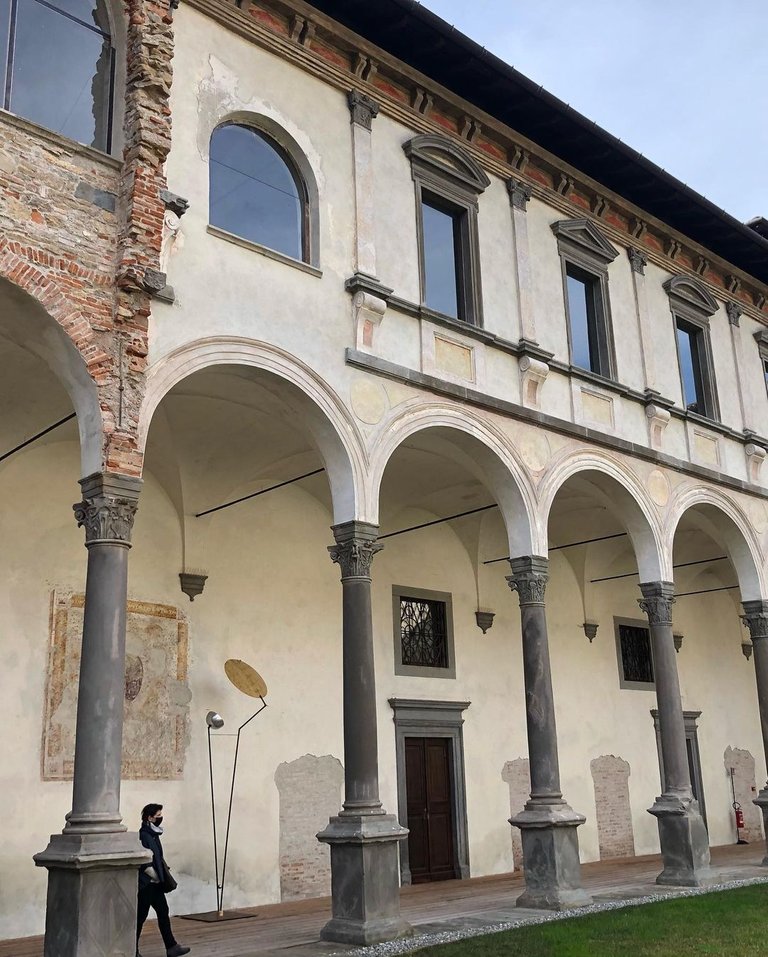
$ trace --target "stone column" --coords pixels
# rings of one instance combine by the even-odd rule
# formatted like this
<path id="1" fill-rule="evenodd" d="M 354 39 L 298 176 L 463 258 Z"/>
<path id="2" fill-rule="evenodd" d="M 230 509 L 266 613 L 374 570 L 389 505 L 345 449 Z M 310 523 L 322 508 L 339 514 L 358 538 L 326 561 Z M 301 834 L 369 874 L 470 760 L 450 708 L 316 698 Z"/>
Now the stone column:
<path id="1" fill-rule="evenodd" d="M 340 565 L 343 594 L 343 704 L 345 795 L 342 809 L 317 836 L 319 840 L 330 845 L 332 880 L 332 918 L 321 931 L 322 939 L 342 943 L 369 945 L 410 933 L 410 925 L 400 917 L 399 876 L 399 844 L 408 834 L 395 817 L 383 811 L 379 797 L 377 730 L 373 635 L 371 604 L 371 566 L 374 555 L 384 546 L 376 542 L 378 527 L 361 521 L 351 521 L 333 528 L 336 544 L 328 549 L 332 560 Z"/>
<path id="2" fill-rule="evenodd" d="M 643 598 L 638 601 L 649 622 L 664 774 L 663 791 L 648 811 L 657 818 L 664 868 L 656 883 L 683 886 L 700 886 L 709 876 L 710 857 L 707 832 L 697 802 L 693 797 L 687 756 L 686 737 L 672 627 L 672 605 L 674 601 L 674 584 L 670 582 L 640 583 Z"/>
<path id="3" fill-rule="evenodd" d="M 531 785 L 530 798 L 523 811 L 510 819 L 510 823 L 521 829 L 526 890 L 517 900 L 518 906 L 552 909 L 562 909 L 589 904 L 591 900 L 581 886 L 577 827 L 584 823 L 585 817 L 575 812 L 563 798 L 560 782 L 557 738 L 544 598 L 548 574 L 548 560 L 538 556 L 510 559 L 512 573 L 507 579 L 511 589 L 517 591 L 520 601 L 527 730 Z"/>
<path id="4" fill-rule="evenodd" d="M 46 850 L 35 856 L 35 864 L 49 869 L 44 957 L 119 957 L 135 953 L 137 867 L 149 858 L 134 832 L 129 834 L 120 819 L 120 794 L 125 663 L 127 559 L 141 481 L 135 478 L 108 473 L 89 476 L 81 481 L 83 501 L 73 507 L 79 527 L 84 525 L 88 559 L 78 698 L 72 808 L 62 833 L 53 835 Z"/>
<path id="5" fill-rule="evenodd" d="M 749 630 L 754 650 L 754 659 L 761 729 L 765 756 L 768 765 L 768 601 L 762 600 L 743 601 L 744 614 L 742 620 Z M 768 782 L 759 792 L 754 802 L 762 811 L 766 836 L 768 836 Z M 768 853 L 761 863 L 768 867 Z"/>

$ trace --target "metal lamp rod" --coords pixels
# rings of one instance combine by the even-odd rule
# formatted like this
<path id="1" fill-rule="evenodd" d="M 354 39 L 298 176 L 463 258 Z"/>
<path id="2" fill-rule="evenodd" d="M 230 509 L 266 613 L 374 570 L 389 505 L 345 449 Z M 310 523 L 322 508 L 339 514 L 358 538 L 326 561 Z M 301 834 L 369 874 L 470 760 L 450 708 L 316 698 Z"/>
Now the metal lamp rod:
<path id="1" fill-rule="evenodd" d="M 223 903 L 228 847 L 235 784 L 239 751 L 240 737 L 242 731 L 246 726 L 251 721 L 268 706 L 261 696 L 262 706 L 238 728 L 232 775 L 228 810 L 224 852 L 223 857 L 221 884 L 217 902 L 218 906 L 218 913 L 219 917 L 223 916 Z"/>
<path id="2" fill-rule="evenodd" d="M 207 729 L 208 733 L 208 747 L 211 797 L 212 820 L 216 886 L 217 911 L 221 912 L 219 900 L 220 900 L 219 867 L 218 862 L 217 836 L 215 807 L 214 786 L 214 779 L 212 757 L 211 734 L 211 726 L 209 725 Z"/>

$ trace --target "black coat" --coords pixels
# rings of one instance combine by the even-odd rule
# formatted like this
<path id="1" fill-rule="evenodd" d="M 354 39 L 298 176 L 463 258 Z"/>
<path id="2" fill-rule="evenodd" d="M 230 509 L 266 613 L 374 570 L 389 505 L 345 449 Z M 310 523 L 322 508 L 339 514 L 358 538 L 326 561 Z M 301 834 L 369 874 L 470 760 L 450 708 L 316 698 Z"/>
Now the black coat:
<path id="1" fill-rule="evenodd" d="M 153 857 L 152 861 L 142 865 L 139 870 L 139 889 L 148 885 L 152 882 L 145 869 L 153 865 L 162 886 L 166 876 L 163 857 L 163 850 L 159 834 L 152 830 L 150 824 L 144 823 L 139 832 L 139 837 L 143 846 L 152 852 Z"/>

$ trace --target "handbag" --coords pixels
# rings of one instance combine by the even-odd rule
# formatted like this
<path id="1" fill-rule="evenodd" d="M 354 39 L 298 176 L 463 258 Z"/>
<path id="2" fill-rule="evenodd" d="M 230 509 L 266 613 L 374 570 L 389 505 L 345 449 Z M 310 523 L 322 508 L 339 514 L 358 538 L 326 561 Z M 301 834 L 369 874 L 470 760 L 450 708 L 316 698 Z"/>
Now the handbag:
<path id="1" fill-rule="evenodd" d="M 176 889 L 178 885 L 172 874 L 168 865 L 163 857 L 163 867 L 165 875 L 164 881 L 162 883 L 162 887 L 163 893 L 170 893 Z"/>

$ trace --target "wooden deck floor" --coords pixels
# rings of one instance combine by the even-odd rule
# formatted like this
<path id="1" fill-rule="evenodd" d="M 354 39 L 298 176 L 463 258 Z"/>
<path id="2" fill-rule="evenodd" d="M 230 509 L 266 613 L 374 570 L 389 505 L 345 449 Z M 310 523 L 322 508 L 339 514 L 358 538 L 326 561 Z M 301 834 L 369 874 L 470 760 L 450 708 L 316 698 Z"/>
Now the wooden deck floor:
<path id="1" fill-rule="evenodd" d="M 192 957 L 274 957 L 274 952 L 292 948 L 292 957 L 307 957 L 341 950 L 338 945 L 324 945 L 319 942 L 319 931 L 330 915 L 330 898 L 256 907 L 244 911 L 245 919 L 212 924 L 175 917 L 173 921 L 175 934 L 179 940 L 192 948 Z M 459 919 L 501 919 L 512 910 L 514 899 L 523 887 L 522 875 L 518 873 L 406 887 L 401 892 L 402 915 L 415 926 Z M 652 893 L 658 889 L 653 882 L 660 869 L 660 857 L 645 856 L 583 865 L 582 872 L 584 885 L 592 895 L 630 898 L 642 892 Z M 713 870 L 725 880 L 756 875 L 764 852 L 763 844 L 712 848 Z M 42 936 L 0 942 L 0 957 L 43 957 Z M 148 922 L 142 940 L 142 957 L 164 957 L 164 950 L 154 922 Z"/>

